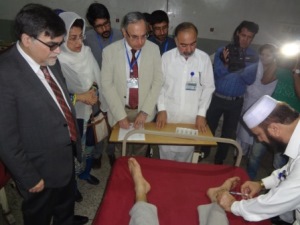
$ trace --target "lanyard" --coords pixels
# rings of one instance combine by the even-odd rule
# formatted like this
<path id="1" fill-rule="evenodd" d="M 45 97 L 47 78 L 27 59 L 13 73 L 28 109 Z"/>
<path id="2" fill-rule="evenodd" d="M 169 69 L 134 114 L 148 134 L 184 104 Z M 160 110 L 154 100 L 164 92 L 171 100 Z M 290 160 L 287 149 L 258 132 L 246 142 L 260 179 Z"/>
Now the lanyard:
<path id="1" fill-rule="evenodd" d="M 167 40 L 164 47 L 164 52 L 162 53 L 165 53 L 167 51 L 168 47 L 168 40 Z"/>
<path id="2" fill-rule="evenodd" d="M 98 42 L 101 50 L 102 48 L 103 50 L 103 45 L 101 43 L 101 38 L 99 34 L 97 32 L 96 36 L 97 35 Z M 112 32 L 109 38 L 109 44 L 111 44 L 112 40 L 112 35 L 113 37 Z"/>
<path id="3" fill-rule="evenodd" d="M 124 44 L 126 52 L 126 54 L 127 58 L 130 71 L 130 73 L 133 72 L 133 69 L 132 69 L 135 64 L 136 64 L 141 52 L 141 49 L 140 49 L 136 58 L 134 62 L 131 63 L 131 61 L 129 57 L 127 48 L 125 43 L 125 39 L 124 42 Z"/>

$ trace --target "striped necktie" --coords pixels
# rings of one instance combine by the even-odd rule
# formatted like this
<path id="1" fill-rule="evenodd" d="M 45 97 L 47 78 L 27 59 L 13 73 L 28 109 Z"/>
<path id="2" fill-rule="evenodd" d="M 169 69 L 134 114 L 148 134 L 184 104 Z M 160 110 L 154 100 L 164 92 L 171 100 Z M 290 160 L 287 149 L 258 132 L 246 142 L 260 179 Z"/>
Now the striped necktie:
<path id="1" fill-rule="evenodd" d="M 130 88 L 129 91 L 129 106 L 133 109 L 137 109 L 138 105 L 138 88 Z M 135 56 L 136 50 L 132 49 L 131 48 L 132 55 L 131 64 L 130 78 L 138 78 L 138 65 L 137 60 Z"/>
<path id="2" fill-rule="evenodd" d="M 76 141 L 77 139 L 77 134 L 75 122 L 72 114 L 66 102 L 60 89 L 57 84 L 53 79 L 50 74 L 47 68 L 48 67 L 42 66 L 40 68 L 44 75 L 47 81 L 52 89 L 61 108 L 64 114 L 69 128 L 70 136 L 72 141 Z"/>

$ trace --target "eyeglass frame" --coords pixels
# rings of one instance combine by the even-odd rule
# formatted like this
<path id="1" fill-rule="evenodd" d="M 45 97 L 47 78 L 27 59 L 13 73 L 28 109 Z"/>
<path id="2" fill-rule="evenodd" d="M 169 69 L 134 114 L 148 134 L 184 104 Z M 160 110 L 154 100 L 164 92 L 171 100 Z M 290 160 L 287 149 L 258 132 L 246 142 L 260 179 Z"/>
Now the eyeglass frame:
<path id="1" fill-rule="evenodd" d="M 69 41 L 74 42 L 78 40 L 81 40 L 82 41 L 86 39 L 86 34 L 82 34 L 78 36 L 77 35 L 75 36 L 76 35 L 72 36 L 75 38 L 70 39 L 70 35 L 68 38 Z"/>
<path id="2" fill-rule="evenodd" d="M 52 43 L 54 44 L 48 44 L 44 42 L 37 38 L 33 37 L 33 38 L 43 44 L 48 47 L 50 51 L 54 51 L 64 43 L 64 39 L 63 41 L 59 43 L 55 42 Z"/>
<path id="3" fill-rule="evenodd" d="M 149 36 L 149 35 L 147 32 L 146 34 L 142 36 L 130 35 L 126 29 L 125 30 L 125 31 L 128 36 L 128 37 L 134 41 L 138 41 L 139 39 L 146 40 Z"/>
<path id="4" fill-rule="evenodd" d="M 103 29 L 105 26 L 106 28 L 111 25 L 111 21 L 108 19 L 107 21 L 102 24 L 94 25 L 93 28 L 95 29 L 99 29 L 99 28 Z"/>

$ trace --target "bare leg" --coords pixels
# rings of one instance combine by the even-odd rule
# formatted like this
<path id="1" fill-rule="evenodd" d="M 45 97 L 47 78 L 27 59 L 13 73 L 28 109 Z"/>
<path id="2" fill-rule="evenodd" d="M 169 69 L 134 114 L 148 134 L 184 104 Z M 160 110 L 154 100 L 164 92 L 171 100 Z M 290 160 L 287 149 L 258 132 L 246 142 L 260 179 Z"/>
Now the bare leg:
<path id="1" fill-rule="evenodd" d="M 240 181 L 240 178 L 238 177 L 234 177 L 227 179 L 221 186 L 217 187 L 209 188 L 207 192 L 207 196 L 209 197 L 212 202 L 216 202 L 217 200 L 216 198 L 218 194 L 218 192 L 225 191 L 229 191 L 235 187 Z"/>
<path id="2" fill-rule="evenodd" d="M 133 158 L 129 158 L 128 163 L 129 170 L 132 176 L 134 184 L 136 197 L 135 200 L 136 201 L 129 213 L 131 217 L 129 225 L 159 225 L 157 210 L 156 206 L 147 202 L 147 194 L 150 190 L 151 189 L 150 185 L 143 176 L 142 173 L 141 168 L 138 162 Z"/>
<path id="3" fill-rule="evenodd" d="M 141 168 L 138 162 L 133 158 L 129 158 L 128 163 L 129 170 L 132 176 L 134 183 L 136 195 L 136 202 L 141 201 L 147 202 L 147 194 L 150 190 L 151 188 L 150 184 L 146 181 L 142 174 Z"/>

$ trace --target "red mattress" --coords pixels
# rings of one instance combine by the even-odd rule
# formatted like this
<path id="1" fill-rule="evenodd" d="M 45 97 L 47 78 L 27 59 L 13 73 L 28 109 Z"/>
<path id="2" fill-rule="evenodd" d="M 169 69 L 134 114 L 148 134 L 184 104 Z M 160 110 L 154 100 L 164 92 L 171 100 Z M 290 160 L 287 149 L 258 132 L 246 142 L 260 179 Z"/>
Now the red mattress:
<path id="1" fill-rule="evenodd" d="M 144 158 L 139 157 L 137 159 L 141 166 L 144 177 L 148 180 L 151 185 L 151 190 L 148 194 L 148 201 L 157 206 L 160 225 L 199 225 L 197 206 L 210 203 L 206 194 L 207 188 L 221 185 L 227 178 L 234 176 L 240 176 L 242 183 L 249 178 L 242 168 L 220 165 L 181 163 L 172 161 Z M 134 203 L 134 188 L 132 179 L 128 169 L 127 161 L 129 157 L 122 157 L 116 161 L 114 166 L 101 204 L 93 221 L 93 225 L 128 225 L 130 219 L 129 212 Z M 231 225 L 270 225 L 269 220 L 258 222 L 248 222 L 228 212 L 227 216 Z"/>

